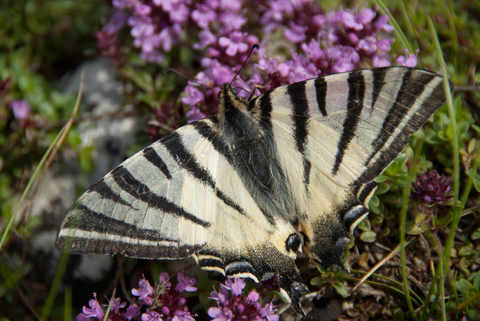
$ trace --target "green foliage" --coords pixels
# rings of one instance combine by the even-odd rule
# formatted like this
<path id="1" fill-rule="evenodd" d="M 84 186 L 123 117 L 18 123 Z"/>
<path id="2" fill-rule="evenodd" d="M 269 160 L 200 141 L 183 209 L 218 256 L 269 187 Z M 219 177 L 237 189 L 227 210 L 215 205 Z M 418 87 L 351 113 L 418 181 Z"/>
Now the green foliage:
<path id="1" fill-rule="evenodd" d="M 343 280 L 346 274 L 345 272 L 339 269 L 331 268 L 326 269 L 320 265 L 317 265 L 318 271 L 320 272 L 320 276 L 312 279 L 310 282 L 312 285 L 321 286 L 329 286 L 333 287 L 338 294 L 345 298 L 349 296 L 349 294 L 345 288 L 344 282 Z"/>
<path id="2" fill-rule="evenodd" d="M 476 320 L 480 319 L 480 308 L 478 305 L 480 298 L 480 273 L 472 273 L 468 279 L 462 279 L 459 281 L 455 282 L 455 287 L 457 292 L 461 295 L 458 303 L 461 305 L 465 305 L 464 308 L 468 320 Z M 448 302 L 450 303 L 446 306 L 450 309 L 454 309 L 456 306 L 456 302 Z"/>
<path id="3" fill-rule="evenodd" d="M 95 48 L 95 39 L 92 33 L 101 26 L 100 22 L 102 16 L 109 14 L 109 9 L 99 1 L 54 1 L 22 0 L 20 1 L 8 1 L 9 5 L 3 5 L 0 14 L 0 54 L 0 81 L 10 80 L 10 85 L 5 95 L 0 96 L 0 193 L 1 215 L 5 220 L 11 213 L 13 202 L 12 196 L 19 181 L 26 178 L 29 173 L 28 169 L 36 165 L 70 115 L 75 104 L 76 94 L 65 94 L 61 93 L 59 77 L 72 70 L 73 66 L 84 59 L 83 52 L 87 49 Z M 11 101 L 25 99 L 33 109 L 26 121 L 16 120 L 8 106 Z M 91 170 L 93 165 L 89 159 L 92 151 L 81 151 L 81 162 L 83 170 Z M 80 137 L 73 130 L 65 141 L 75 148 L 81 144 Z"/>

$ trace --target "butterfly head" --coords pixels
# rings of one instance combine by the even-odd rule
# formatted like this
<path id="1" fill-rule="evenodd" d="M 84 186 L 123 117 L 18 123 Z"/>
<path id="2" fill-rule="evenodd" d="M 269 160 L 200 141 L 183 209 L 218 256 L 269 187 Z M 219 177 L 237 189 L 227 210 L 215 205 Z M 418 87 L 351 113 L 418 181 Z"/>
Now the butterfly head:
<path id="1" fill-rule="evenodd" d="M 232 87 L 228 84 L 224 84 L 218 95 L 220 102 L 218 108 L 217 119 L 223 124 L 225 117 L 230 118 L 237 118 L 241 115 L 237 113 L 240 112 L 244 115 L 248 117 L 248 103 L 244 98 L 238 97 L 238 93 L 236 89 Z"/>

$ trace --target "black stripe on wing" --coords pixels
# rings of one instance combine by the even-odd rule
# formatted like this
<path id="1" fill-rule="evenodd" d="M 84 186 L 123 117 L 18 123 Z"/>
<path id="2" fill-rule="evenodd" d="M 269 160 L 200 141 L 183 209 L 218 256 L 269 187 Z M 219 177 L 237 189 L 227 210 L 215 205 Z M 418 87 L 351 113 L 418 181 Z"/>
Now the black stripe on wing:
<path id="1" fill-rule="evenodd" d="M 445 99 L 443 85 L 442 81 L 438 81 L 438 83 L 429 96 L 424 98 L 421 105 L 408 121 L 402 132 L 398 134 L 389 146 L 387 150 L 383 151 L 378 159 L 369 165 L 367 169 L 353 184 L 363 184 L 373 180 L 398 156 L 405 147 L 408 142 L 410 135 L 420 129 L 434 112 L 444 103 Z M 437 78 L 436 74 L 421 71 L 422 75 L 414 81 L 414 85 L 406 86 L 405 90 L 410 90 L 410 94 L 413 90 L 417 90 L 419 86 L 423 91 L 414 91 L 420 96 L 428 83 Z M 387 140 L 392 135 L 382 132 L 377 137 L 386 136 L 382 138 L 378 138 L 378 141 Z M 409 103 L 409 109 L 415 102 L 417 97 L 411 97 L 414 101 Z M 372 159 L 379 151 L 372 153 Z M 419 84 L 418 81 L 426 81 L 422 84 Z M 384 124 L 385 128 L 389 126 Z"/>
<path id="2" fill-rule="evenodd" d="M 69 244 L 67 240 L 63 237 L 57 239 L 57 247 L 73 254 L 85 254 L 108 255 L 119 254 L 134 258 L 143 259 L 179 259 L 184 258 L 204 247 L 205 244 L 195 247 L 185 244 L 179 246 L 175 245 L 169 246 L 159 246 L 155 244 L 149 245 L 142 244 L 142 245 L 127 243 L 116 240 L 102 240 L 101 243 L 96 243 L 96 240 L 87 238 L 75 238 L 70 249 L 62 247 Z"/>
<path id="3" fill-rule="evenodd" d="M 244 216 L 246 212 L 233 200 L 223 193 L 223 192 L 216 188 L 216 184 L 214 179 L 208 170 L 198 164 L 193 154 L 192 154 L 186 149 L 181 140 L 181 136 L 176 132 L 169 133 L 169 140 L 165 142 L 161 140 L 161 142 L 166 148 L 168 150 L 179 166 L 185 169 L 199 181 L 207 185 L 216 192 L 216 196 L 228 206 L 234 209 Z"/>
<path id="4" fill-rule="evenodd" d="M 378 135 L 373 142 L 373 152 L 367 160 L 365 165 L 368 165 L 371 161 L 384 146 L 395 131 L 397 127 L 401 124 L 411 108 L 425 89 L 427 84 L 436 76 L 432 73 L 419 72 L 414 69 L 408 69 L 403 76 L 403 81 L 394 103 L 390 109 L 387 116 L 382 124 L 382 128 Z"/>
<path id="5" fill-rule="evenodd" d="M 94 192 L 95 192 L 101 196 L 101 198 L 110 200 L 125 206 L 131 207 L 131 204 L 125 200 L 119 195 L 114 192 L 105 182 L 105 178 L 103 178 L 89 188 L 87 193 Z"/>
<path id="6" fill-rule="evenodd" d="M 162 159 L 152 147 L 148 147 L 143 150 L 143 157 L 144 157 L 152 164 L 158 168 L 164 174 L 166 178 L 170 180 L 172 176 L 171 175 L 169 171 L 168 167 Z"/>
<path id="7" fill-rule="evenodd" d="M 372 69 L 373 75 L 373 81 L 372 102 L 371 104 L 372 112 L 373 110 L 384 85 L 385 85 L 385 79 L 386 73 L 388 69 L 384 68 L 375 68 L 377 69 Z"/>
<path id="8" fill-rule="evenodd" d="M 226 275 L 231 276 L 239 275 L 244 274 L 251 274 L 255 276 L 256 276 L 256 271 L 251 263 L 245 258 L 240 258 L 240 259 L 233 261 L 229 263 L 226 263 L 225 267 L 225 271 Z"/>
<path id="9" fill-rule="evenodd" d="M 198 164 L 193 154 L 187 151 L 185 147 L 182 142 L 180 134 L 176 132 L 172 132 L 168 135 L 170 139 L 167 141 L 160 141 L 166 148 L 168 150 L 179 166 L 187 170 L 191 174 L 199 181 L 209 186 L 213 189 L 215 189 L 215 184 L 214 180 L 207 169 L 203 168 L 200 164 Z"/>
<path id="10" fill-rule="evenodd" d="M 219 258 L 205 257 L 200 257 L 198 261 L 199 265 L 203 268 L 209 269 L 207 268 L 214 269 L 219 269 L 224 271 L 225 269 L 225 265 L 220 257 Z"/>
<path id="11" fill-rule="evenodd" d="M 56 247 L 60 250 L 64 250 L 76 254 L 100 254 L 104 255 L 123 254 L 130 257 L 141 258 L 182 258 L 190 254 L 203 248 L 207 244 L 200 244 L 194 245 L 184 244 L 180 246 L 178 240 L 167 238 L 163 236 L 157 231 L 147 229 L 143 229 L 131 224 L 126 223 L 93 211 L 81 204 L 75 203 L 73 210 L 79 215 L 74 215 L 68 216 L 62 225 L 62 229 L 73 229 L 77 231 L 74 237 L 59 235 L 56 241 Z M 92 233 L 96 233 L 96 237 L 92 237 Z M 166 244 L 158 244 L 165 241 Z M 169 243 L 173 245 L 167 245 Z"/>
<path id="12" fill-rule="evenodd" d="M 76 203 L 71 211 L 81 212 L 81 215 L 75 215 L 67 216 L 61 228 L 68 228 L 88 232 L 95 232 L 101 234 L 132 238 L 144 241 L 159 242 L 159 241 L 178 242 L 178 240 L 166 238 L 161 235 L 159 231 L 149 229 L 145 229 L 135 225 L 127 223 L 94 211 L 82 204 Z"/>
<path id="13" fill-rule="evenodd" d="M 356 128 L 360 120 L 360 116 L 364 107 L 365 85 L 364 75 L 362 71 L 353 71 L 349 73 L 348 84 L 349 88 L 347 108 L 347 114 L 343 126 L 343 131 L 339 143 L 334 165 L 332 169 L 332 175 L 336 175 L 339 169 L 349 145 L 355 135 Z"/>
<path id="14" fill-rule="evenodd" d="M 144 184 L 139 181 L 124 167 L 121 165 L 112 171 L 112 176 L 119 187 L 124 191 L 136 198 L 146 203 L 151 207 L 160 210 L 165 213 L 174 214 L 177 216 L 182 217 L 190 221 L 203 227 L 210 227 L 210 223 L 200 219 L 194 215 L 186 211 L 181 207 L 170 201 L 164 197 L 153 192 Z"/>
<path id="15" fill-rule="evenodd" d="M 308 140 L 309 131 L 308 129 L 310 117 L 309 110 L 309 106 L 306 94 L 306 81 L 295 83 L 287 86 L 286 91 L 290 98 L 290 102 L 292 105 L 292 115 L 294 139 L 295 141 L 297 150 L 302 154 L 303 162 L 303 177 L 306 187 L 308 187 L 309 183 L 311 167 L 311 163 L 306 157 L 305 151 Z"/>
<path id="16" fill-rule="evenodd" d="M 320 77 L 316 79 L 315 80 L 315 84 L 316 96 L 318 107 L 320 111 L 323 116 L 328 116 L 326 108 L 327 100 L 327 90 L 328 84 L 325 80 L 324 77 Z"/>
<path id="17" fill-rule="evenodd" d="M 253 100 L 249 103 L 253 106 L 258 99 L 258 101 L 257 106 L 258 104 L 260 111 L 260 116 L 261 122 L 265 130 L 270 131 L 271 133 L 272 130 L 271 115 L 273 108 L 270 96 L 272 91 L 268 91 L 256 99 Z"/>

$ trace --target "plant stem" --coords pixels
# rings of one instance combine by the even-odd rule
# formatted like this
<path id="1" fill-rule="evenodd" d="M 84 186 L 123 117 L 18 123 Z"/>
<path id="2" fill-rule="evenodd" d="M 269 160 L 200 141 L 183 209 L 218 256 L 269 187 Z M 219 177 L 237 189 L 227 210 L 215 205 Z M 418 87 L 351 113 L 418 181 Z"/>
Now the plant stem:
<path id="1" fill-rule="evenodd" d="M 442 74 L 444 81 L 444 88 L 452 132 L 452 150 L 454 170 L 454 195 L 453 218 L 450 229 L 450 233 L 447 240 L 441 264 L 446 268 L 449 268 L 449 263 L 455 235 L 461 215 L 460 207 L 458 207 L 460 168 L 458 135 L 455 115 L 453 107 L 453 101 L 449 83 L 447 70 L 437 33 L 432 19 L 429 15 L 428 20 L 429 26 L 436 50 L 438 61 L 442 69 Z M 446 321 L 446 314 L 444 302 L 444 298 L 442 296 L 442 320 Z M 444 271 L 441 271 L 441 280 L 440 285 L 443 289 L 445 282 L 445 275 Z"/>

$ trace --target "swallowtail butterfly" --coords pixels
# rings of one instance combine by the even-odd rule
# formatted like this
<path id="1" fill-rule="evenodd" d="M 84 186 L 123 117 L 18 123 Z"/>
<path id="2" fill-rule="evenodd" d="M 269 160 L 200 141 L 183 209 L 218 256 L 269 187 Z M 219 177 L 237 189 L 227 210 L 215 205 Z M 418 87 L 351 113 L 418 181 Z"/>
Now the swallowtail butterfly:
<path id="1" fill-rule="evenodd" d="M 248 277 L 258 282 L 278 274 L 281 291 L 297 312 L 301 312 L 299 297 L 308 292 L 295 263 L 298 252 L 303 252 L 324 266 L 342 266 L 341 255 L 355 227 L 368 213 L 368 203 L 376 188 L 375 178 L 404 150 L 411 134 L 420 129 L 445 101 L 442 78 L 431 72 L 401 67 L 387 67 L 342 73 L 299 82 L 271 90 L 249 101 L 242 99 L 227 84 L 220 90 L 218 114 L 181 127 L 129 158 L 87 190 L 73 206 L 62 223 L 56 242 L 57 249 L 77 254 L 122 254 L 129 257 L 149 259 L 177 259 L 193 256 L 203 269 L 217 271 L 227 276 Z"/>

